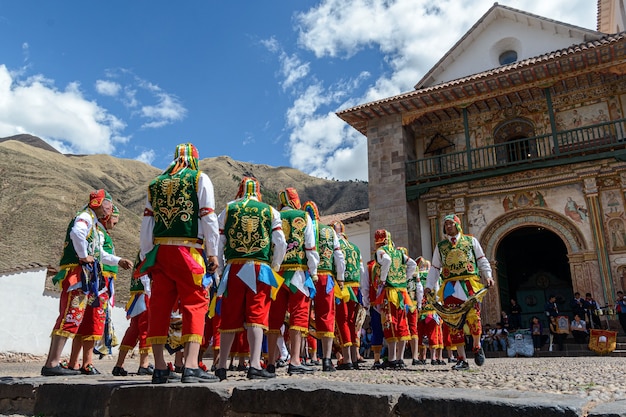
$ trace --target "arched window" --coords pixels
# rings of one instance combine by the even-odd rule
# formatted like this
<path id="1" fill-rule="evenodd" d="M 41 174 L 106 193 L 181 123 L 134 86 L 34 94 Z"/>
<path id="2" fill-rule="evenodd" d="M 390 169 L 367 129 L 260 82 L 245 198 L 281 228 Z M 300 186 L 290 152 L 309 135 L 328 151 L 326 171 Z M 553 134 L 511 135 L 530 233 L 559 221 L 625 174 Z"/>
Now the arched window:
<path id="1" fill-rule="evenodd" d="M 500 65 L 505 65 L 510 64 L 517 61 L 518 53 L 514 50 L 507 50 L 499 55 L 499 61 Z"/>
<path id="2" fill-rule="evenodd" d="M 498 163 L 509 163 L 527 160 L 537 156 L 537 151 L 535 141 L 528 138 L 534 138 L 535 134 L 534 124 L 528 119 L 519 117 L 507 120 L 500 123 L 494 130 L 494 143 L 496 145 L 496 156 Z"/>

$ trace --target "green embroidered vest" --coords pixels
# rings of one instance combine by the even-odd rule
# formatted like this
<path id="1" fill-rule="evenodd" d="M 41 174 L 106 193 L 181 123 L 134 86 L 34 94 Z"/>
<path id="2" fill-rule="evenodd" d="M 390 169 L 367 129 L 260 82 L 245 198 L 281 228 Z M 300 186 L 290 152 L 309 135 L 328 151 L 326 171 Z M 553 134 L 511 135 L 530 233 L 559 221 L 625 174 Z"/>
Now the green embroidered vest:
<path id="1" fill-rule="evenodd" d="M 87 236 L 88 248 L 88 255 L 91 255 L 100 262 L 100 252 L 99 237 L 96 229 L 98 222 L 92 211 L 86 209 L 81 212 L 77 213 L 76 217 L 72 220 L 68 226 L 64 243 L 62 255 L 59 264 L 61 268 L 70 265 L 77 265 L 79 262 L 79 258 L 72 243 L 70 236 L 70 233 L 75 223 L 76 219 L 82 212 L 86 212 L 90 214 L 92 223 L 92 227 Z"/>
<path id="2" fill-rule="evenodd" d="M 271 246 L 272 218 L 271 207 L 267 204 L 250 199 L 238 201 L 229 204 L 227 210 L 224 231 L 226 239 L 226 244 L 224 250 L 224 255 L 227 260 L 238 259 L 248 259 L 262 261 L 267 263 L 271 263 Z"/>
<path id="3" fill-rule="evenodd" d="M 334 231 L 330 226 L 319 224 L 318 241 L 317 247 L 320 258 L 320 262 L 318 266 L 318 272 L 323 273 L 331 273 L 336 277 L 336 272 L 334 260 Z"/>
<path id="4" fill-rule="evenodd" d="M 387 277 L 385 287 L 401 288 L 407 288 L 406 266 L 403 252 L 391 246 L 388 245 L 381 248 L 391 257 L 391 265 Z"/>
<path id="5" fill-rule="evenodd" d="M 346 267 L 344 275 L 345 281 L 347 283 L 360 283 L 360 276 L 361 260 L 360 251 L 358 247 L 346 239 L 341 237 L 339 240 L 341 248 L 344 254 Z"/>
<path id="6" fill-rule="evenodd" d="M 112 239 L 105 227 L 98 223 L 98 229 L 101 234 L 102 232 L 103 240 L 103 247 L 102 245 L 103 250 L 111 254 L 115 255 L 115 251 Z M 117 274 L 119 269 L 118 265 L 110 265 L 102 264 L 102 270 L 105 272 L 109 272 L 113 274 Z"/>
<path id="7" fill-rule="evenodd" d="M 197 183 L 201 172 L 186 168 L 172 176 L 161 175 L 152 181 L 149 186 L 149 199 L 153 209 L 154 221 L 154 237 L 187 238 L 197 238 L 199 204 L 197 196 Z"/>
<path id="8" fill-rule="evenodd" d="M 419 276 L 416 272 L 414 275 L 407 280 L 406 287 L 408 292 L 410 296 L 413 301 L 418 301 L 416 298 L 417 281 L 419 280 Z"/>
<path id="9" fill-rule="evenodd" d="M 306 269 L 307 260 L 305 253 L 305 231 L 307 224 L 307 214 L 301 210 L 292 209 L 288 210 L 282 210 L 280 213 L 282 221 L 282 229 L 286 239 L 287 249 L 285 257 L 282 264 L 282 267 L 301 269 Z"/>
<path id="10" fill-rule="evenodd" d="M 455 247 L 447 238 L 437 244 L 440 252 L 442 265 L 441 276 L 444 280 L 458 278 L 456 277 L 471 275 L 478 275 L 478 270 L 471 237 L 466 235 L 461 235 Z"/>

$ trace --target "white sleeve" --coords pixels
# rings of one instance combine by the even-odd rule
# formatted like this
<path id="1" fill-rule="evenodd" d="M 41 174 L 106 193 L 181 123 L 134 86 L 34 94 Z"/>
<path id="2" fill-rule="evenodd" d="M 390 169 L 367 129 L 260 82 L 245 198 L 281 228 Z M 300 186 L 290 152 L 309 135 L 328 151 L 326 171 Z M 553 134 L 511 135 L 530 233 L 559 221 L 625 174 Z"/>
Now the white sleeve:
<path id="1" fill-rule="evenodd" d="M 306 212 L 305 215 L 307 224 L 305 229 L 304 238 L 305 253 L 307 258 L 307 264 L 310 275 L 317 275 L 317 270 L 320 260 L 319 254 L 316 249 L 316 241 L 315 230 L 313 224 L 309 215 Z"/>
<path id="2" fill-rule="evenodd" d="M 140 258 L 141 260 L 145 259 L 145 255 L 153 249 L 154 245 L 153 235 L 154 223 L 154 219 L 153 215 L 146 215 L 148 211 L 153 214 L 153 208 L 149 200 L 148 196 L 146 196 L 145 210 L 142 221 L 140 232 Z"/>
<path id="3" fill-rule="evenodd" d="M 363 271 L 361 275 L 360 286 L 362 297 L 363 306 L 369 309 L 370 303 L 369 299 L 370 287 L 370 282 L 369 271 L 367 268 L 363 268 Z"/>
<path id="4" fill-rule="evenodd" d="M 285 256 L 287 247 L 286 239 L 282 230 L 282 220 L 280 214 L 277 210 L 272 207 L 270 207 L 272 215 L 272 225 L 271 238 L 273 246 L 272 259 L 272 267 L 275 271 L 279 270 Z"/>
<path id="5" fill-rule="evenodd" d="M 489 262 L 485 255 L 481 246 L 477 239 L 473 236 L 472 238 L 473 247 L 476 258 L 477 264 L 480 274 L 483 279 L 487 279 L 492 278 L 492 270 Z"/>
<path id="6" fill-rule="evenodd" d="M 441 264 L 441 260 L 438 246 L 436 246 L 433 255 L 430 268 L 427 277 L 426 288 L 433 290 L 436 288 L 440 277 Z"/>
<path id="7" fill-rule="evenodd" d="M 383 250 L 380 249 L 376 251 L 376 256 L 377 262 L 381 265 L 380 274 L 380 278 L 381 282 L 385 283 L 390 269 L 391 263 L 391 257 Z"/>
<path id="8" fill-rule="evenodd" d="M 228 207 L 222 211 L 218 216 L 219 234 L 218 249 L 217 253 L 218 261 L 218 272 L 221 277 L 225 266 L 224 249 L 226 244 L 226 237 L 224 234 L 224 229 L 227 212 Z"/>
<path id="9" fill-rule="evenodd" d="M 341 249 L 340 243 L 337 235 L 333 229 L 333 247 L 334 245 L 333 256 L 335 265 L 336 275 L 337 273 L 336 279 L 339 281 L 344 281 L 345 279 L 344 275 L 346 266 L 344 253 Z"/>
<path id="10" fill-rule="evenodd" d="M 406 273 L 407 281 L 412 278 L 415 272 L 417 265 L 417 263 L 411 258 L 405 255 L 406 264 L 406 268 L 407 272 Z"/>
<path id="11" fill-rule="evenodd" d="M 206 253 L 207 256 L 216 256 L 218 252 L 219 229 L 217 216 L 215 212 L 215 202 L 213 185 L 209 177 L 205 174 L 201 172 L 198 183 L 198 200 L 200 211 L 200 216 L 199 220 Z"/>
<path id="12" fill-rule="evenodd" d="M 422 304 L 424 293 L 424 289 L 419 277 L 418 277 L 416 281 L 416 296 L 417 306 L 418 308 L 422 308 Z"/>
<path id="13" fill-rule="evenodd" d="M 87 238 L 93 225 L 91 217 L 88 213 L 84 212 L 75 218 L 74 223 L 70 232 L 70 239 L 79 258 L 84 258 L 90 255 L 89 252 L 89 247 Z M 94 237 L 95 240 L 98 237 Z"/>

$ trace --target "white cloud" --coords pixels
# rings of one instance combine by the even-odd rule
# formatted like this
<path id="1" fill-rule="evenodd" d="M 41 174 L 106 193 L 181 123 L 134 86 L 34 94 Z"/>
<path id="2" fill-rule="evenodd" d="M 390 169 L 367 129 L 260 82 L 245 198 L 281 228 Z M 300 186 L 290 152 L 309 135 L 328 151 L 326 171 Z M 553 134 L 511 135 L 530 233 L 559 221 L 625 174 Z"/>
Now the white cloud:
<path id="1" fill-rule="evenodd" d="M 122 87 L 118 83 L 106 80 L 97 80 L 95 87 L 97 92 L 102 95 L 114 97 L 118 95 Z"/>
<path id="2" fill-rule="evenodd" d="M 29 133 L 40 137 L 62 152 L 87 154 L 100 153 L 112 153 L 115 149 L 112 138 L 118 137 L 118 133 L 125 128 L 125 124 L 96 103 L 84 98 L 78 83 L 69 83 L 64 91 L 57 89 L 53 81 L 40 75 L 33 76 L 24 80 L 14 79 L 5 66 L 0 64 L 0 136 L 8 136 L 20 133 Z"/>
<path id="3" fill-rule="evenodd" d="M 311 72 L 311 65 L 307 63 L 307 80 L 300 76 L 297 70 L 302 64 L 295 54 L 288 56 L 273 38 L 265 42 L 268 49 L 279 53 L 283 70 L 284 85 L 295 87 L 295 80 L 309 81 L 310 85 L 301 85 L 293 104 L 286 114 L 287 124 L 291 129 L 289 150 L 291 163 L 296 167 L 312 174 L 340 179 L 367 179 L 367 162 L 365 138 L 338 118 L 333 111 L 387 97 L 411 90 L 420 79 L 493 4 L 493 0 L 371 0 L 322 0 L 318 5 L 296 16 L 300 47 L 313 53 L 318 61 L 341 59 L 347 63 L 358 58 L 359 52 L 367 49 L 380 55 L 381 74 L 368 85 L 364 85 L 373 71 L 364 71 L 353 78 L 325 87 L 316 80 L 323 77 Z M 585 0 L 511 0 L 507 6 L 590 29 L 595 29 L 596 2 Z"/>
<path id="4" fill-rule="evenodd" d="M 151 165 L 156 157 L 156 153 L 154 150 L 150 149 L 142 152 L 136 157 L 134 159 L 145 163 Z"/>
<path id="5" fill-rule="evenodd" d="M 183 119 L 186 115 L 187 110 L 182 106 L 177 97 L 163 92 L 158 92 L 159 101 L 157 105 L 147 106 L 143 106 L 141 109 L 141 115 L 150 120 L 141 126 L 145 128 L 155 128 L 164 126 Z"/>

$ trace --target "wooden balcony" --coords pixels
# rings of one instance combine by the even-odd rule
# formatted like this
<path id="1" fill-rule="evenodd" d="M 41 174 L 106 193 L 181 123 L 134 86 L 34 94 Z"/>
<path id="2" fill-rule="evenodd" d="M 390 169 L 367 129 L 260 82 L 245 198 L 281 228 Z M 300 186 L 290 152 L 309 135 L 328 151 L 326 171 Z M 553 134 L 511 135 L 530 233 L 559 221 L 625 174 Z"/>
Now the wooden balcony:
<path id="1" fill-rule="evenodd" d="M 626 118 L 574 129 L 506 142 L 494 145 L 420 159 L 406 162 L 406 183 L 408 200 L 415 199 L 432 187 L 442 185 L 482 178 L 497 176 L 513 172 L 613 157 L 626 160 Z"/>

